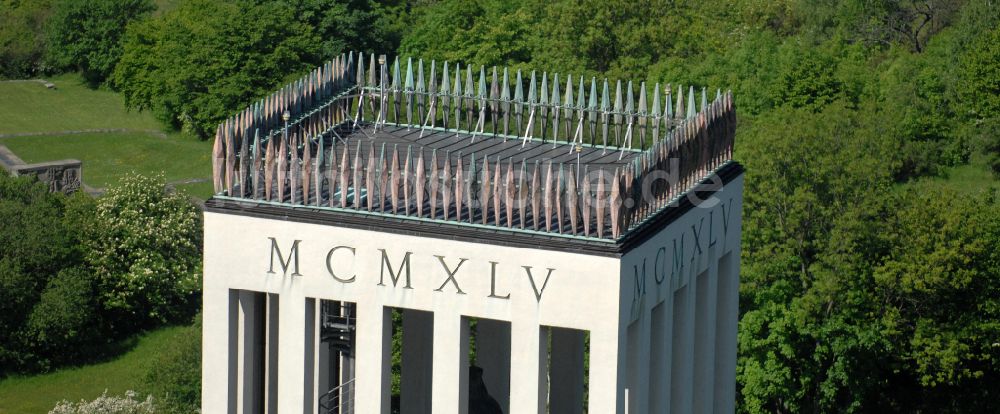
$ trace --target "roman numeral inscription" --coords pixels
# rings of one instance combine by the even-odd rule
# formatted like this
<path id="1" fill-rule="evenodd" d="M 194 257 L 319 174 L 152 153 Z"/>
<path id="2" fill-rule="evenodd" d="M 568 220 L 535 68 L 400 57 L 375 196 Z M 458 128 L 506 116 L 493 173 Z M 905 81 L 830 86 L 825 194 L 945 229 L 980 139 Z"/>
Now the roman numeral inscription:
<path id="1" fill-rule="evenodd" d="M 479 261 L 468 258 L 433 255 L 421 256 L 405 250 L 394 251 L 382 248 L 365 251 L 349 245 L 336 245 L 326 250 L 321 259 L 321 270 L 324 265 L 327 274 L 334 282 L 344 284 L 363 283 L 366 278 L 376 285 L 388 289 L 415 289 L 428 288 L 438 293 L 465 295 L 470 293 L 464 287 L 477 278 L 489 279 L 489 290 L 481 292 L 486 298 L 496 300 L 510 300 L 514 286 L 521 286 L 524 294 L 532 294 L 540 304 L 551 281 L 558 278 L 556 269 L 488 260 Z M 301 276 L 300 265 L 308 266 L 311 262 L 308 257 L 299 255 L 307 243 L 302 240 L 280 240 L 274 237 L 267 237 L 267 245 L 269 250 L 266 275 Z M 378 275 L 366 275 L 357 266 L 365 261 L 376 264 Z"/>

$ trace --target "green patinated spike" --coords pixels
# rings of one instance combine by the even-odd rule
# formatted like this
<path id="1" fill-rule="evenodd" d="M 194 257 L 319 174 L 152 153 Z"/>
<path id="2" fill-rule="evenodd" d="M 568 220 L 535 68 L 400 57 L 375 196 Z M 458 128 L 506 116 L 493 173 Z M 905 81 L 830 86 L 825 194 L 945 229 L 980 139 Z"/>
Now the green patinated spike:
<path id="1" fill-rule="evenodd" d="M 683 119 L 684 115 L 683 87 L 679 85 L 677 91 L 677 98 L 675 112 L 675 117 Z"/>
<path id="2" fill-rule="evenodd" d="M 674 116 L 673 105 L 672 101 L 671 88 L 668 83 L 667 88 L 665 95 L 665 101 L 664 118 L 671 118 Z"/>
<path id="3" fill-rule="evenodd" d="M 633 115 L 635 111 L 634 103 L 633 86 L 632 81 L 628 81 L 627 88 L 626 100 L 624 110 L 629 116 Z"/>
<path id="4" fill-rule="evenodd" d="M 454 98 L 454 112 L 455 116 L 454 127 L 456 130 L 460 127 L 462 102 L 461 101 L 460 96 L 462 92 L 461 73 L 460 65 L 456 63 L 455 68 L 456 72 L 454 76 L 454 84 L 452 90 L 452 94 Z"/>
<path id="5" fill-rule="evenodd" d="M 597 89 L 596 78 L 592 77 L 590 88 L 589 99 L 587 105 L 587 109 L 593 110 L 597 108 Z M 580 95 L 578 99 L 582 102 L 584 94 L 583 77 L 581 76 L 580 86 L 578 91 Z"/>
<path id="6" fill-rule="evenodd" d="M 657 118 L 661 117 L 660 93 L 660 84 L 656 82 L 654 89 L 653 99 L 651 111 L 653 116 Z M 645 93 L 642 94 L 645 96 Z"/>
<path id="7" fill-rule="evenodd" d="M 481 66 L 480 70 L 478 86 L 478 91 L 477 98 L 483 99 L 487 97 L 486 81 L 485 68 L 484 66 Z"/>
<path id="8" fill-rule="evenodd" d="M 541 84 L 540 96 L 539 103 L 542 105 L 548 105 L 548 90 L 547 73 L 543 72 Z"/>
<path id="9" fill-rule="evenodd" d="M 552 84 L 551 101 L 553 105 L 551 113 L 553 120 L 553 140 L 558 140 L 560 113 L 558 109 L 560 102 L 559 80 L 558 74 L 554 74 Z"/>
<path id="10" fill-rule="evenodd" d="M 693 86 L 689 86 L 688 98 L 687 117 L 693 117 L 696 113 L 695 101 L 694 94 L 694 90 Z"/>
<path id="11" fill-rule="evenodd" d="M 372 87 L 376 86 L 376 62 L 374 53 L 370 54 L 370 58 L 368 72 L 368 87 Z"/>
<path id="12" fill-rule="evenodd" d="M 363 85 L 365 77 L 365 71 L 363 55 L 360 52 L 357 63 L 357 70 L 355 76 L 355 85 Z"/>
<path id="13" fill-rule="evenodd" d="M 448 96 L 450 93 L 450 84 L 449 73 L 448 62 L 446 61 L 443 66 L 442 70 L 441 89 L 440 93 L 444 96 L 445 101 L 443 102 L 448 102 Z"/>
<path id="14" fill-rule="evenodd" d="M 426 90 L 425 85 L 423 65 L 423 60 L 418 58 L 417 73 L 415 89 L 416 92 L 425 92 Z"/>
<path id="15" fill-rule="evenodd" d="M 502 101 L 506 101 L 510 100 L 509 78 L 508 69 L 507 67 L 504 67 L 502 80 L 503 80 L 500 98 Z"/>
<path id="16" fill-rule="evenodd" d="M 559 78 L 558 73 L 553 75 L 552 82 L 552 93 L 550 94 L 552 105 L 559 106 L 559 98 L 560 94 L 559 87 Z"/>
<path id="17" fill-rule="evenodd" d="M 344 67 L 345 73 L 345 77 L 353 76 L 354 72 L 351 71 L 354 67 L 354 51 L 347 53 L 347 64 L 345 68 Z M 346 80 L 353 82 L 354 78 Z"/>
<path id="18" fill-rule="evenodd" d="M 537 102 L 536 85 L 536 78 L 535 71 L 532 71 L 531 78 L 529 86 L 528 99 L 528 103 L 533 104 Z"/>
<path id="19" fill-rule="evenodd" d="M 499 109 L 496 101 L 499 99 L 499 81 L 496 66 L 494 66 L 492 70 L 492 75 L 490 91 L 490 107 L 491 113 L 490 118 L 492 126 L 492 131 L 494 136 L 497 134 L 498 130 L 497 114 Z"/>
<path id="20" fill-rule="evenodd" d="M 523 102 L 524 99 L 523 94 L 523 82 L 521 72 L 519 69 L 516 74 L 515 86 L 515 90 L 513 100 L 518 103 Z"/>
<path id="21" fill-rule="evenodd" d="M 432 95 L 437 92 L 436 77 L 436 61 L 432 59 L 429 79 L 429 83 L 428 92 Z"/>
<path id="22" fill-rule="evenodd" d="M 705 111 L 708 105 L 707 98 L 707 93 L 706 88 L 703 87 L 701 97 L 701 111 Z"/>
<path id="23" fill-rule="evenodd" d="M 471 65 L 467 66 L 466 75 L 465 91 L 464 92 L 465 98 L 466 120 L 466 130 L 472 130 L 473 126 L 473 120 L 474 104 L 473 100 L 474 94 L 474 85 Z"/>
<path id="24" fill-rule="evenodd" d="M 600 109 L 605 112 L 607 112 L 611 110 L 610 101 L 610 95 L 609 86 L 607 78 L 605 78 L 603 84 L 602 92 L 601 96 Z"/>
<path id="25" fill-rule="evenodd" d="M 510 118 L 509 114 L 511 105 L 510 100 L 509 77 L 508 68 L 504 66 L 503 72 L 502 85 L 502 89 L 500 97 L 503 116 L 503 135 L 509 135 L 509 122 Z"/>
<path id="26" fill-rule="evenodd" d="M 412 91 L 414 86 L 413 76 L 412 63 L 412 58 L 407 58 L 406 77 L 404 85 L 404 90 Z"/>
<path id="27" fill-rule="evenodd" d="M 568 75 L 567 79 L 565 95 L 563 101 L 565 108 L 565 115 L 567 119 L 571 119 L 572 112 L 572 108 L 575 103 L 573 92 L 572 75 Z M 579 109 L 579 106 L 576 107 Z M 566 127 L 569 128 L 569 126 Z"/>
<path id="28" fill-rule="evenodd" d="M 472 69 L 471 65 L 467 66 L 466 75 L 466 82 L 465 86 L 464 95 L 468 98 L 474 97 L 474 85 L 473 80 Z"/>

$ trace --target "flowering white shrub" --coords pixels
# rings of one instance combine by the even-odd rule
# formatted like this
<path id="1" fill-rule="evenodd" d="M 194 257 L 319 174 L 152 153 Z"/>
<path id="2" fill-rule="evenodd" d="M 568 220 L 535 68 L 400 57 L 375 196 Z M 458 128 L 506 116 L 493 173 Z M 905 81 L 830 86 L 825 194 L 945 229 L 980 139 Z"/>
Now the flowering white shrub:
<path id="1" fill-rule="evenodd" d="M 95 219 L 88 238 L 87 260 L 99 277 L 105 307 L 114 311 L 126 319 L 124 323 L 163 322 L 173 319 L 178 311 L 191 308 L 184 305 L 193 298 L 200 289 L 201 259 L 201 213 L 184 195 L 166 191 L 163 177 L 146 177 L 130 173 L 96 202 Z"/>
<path id="2" fill-rule="evenodd" d="M 80 402 L 74 403 L 64 400 L 58 403 L 48 414 L 155 414 L 156 410 L 151 395 L 141 401 L 136 399 L 136 392 L 127 390 L 124 396 L 108 396 L 106 390 L 101 396 L 94 400 L 90 401 L 81 400 Z"/>

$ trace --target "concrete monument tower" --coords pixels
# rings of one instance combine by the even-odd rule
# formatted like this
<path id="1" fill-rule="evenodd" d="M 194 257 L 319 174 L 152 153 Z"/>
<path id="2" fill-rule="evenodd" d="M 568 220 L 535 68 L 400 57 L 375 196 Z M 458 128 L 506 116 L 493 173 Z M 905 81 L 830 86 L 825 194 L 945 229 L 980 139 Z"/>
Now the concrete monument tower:
<path id="1" fill-rule="evenodd" d="M 743 171 L 731 158 L 736 119 L 731 93 L 531 72 L 347 53 L 230 118 L 218 128 L 213 158 L 216 195 L 205 204 L 203 412 L 210 413 L 354 413 L 453 414 L 734 412 L 736 343 Z"/>

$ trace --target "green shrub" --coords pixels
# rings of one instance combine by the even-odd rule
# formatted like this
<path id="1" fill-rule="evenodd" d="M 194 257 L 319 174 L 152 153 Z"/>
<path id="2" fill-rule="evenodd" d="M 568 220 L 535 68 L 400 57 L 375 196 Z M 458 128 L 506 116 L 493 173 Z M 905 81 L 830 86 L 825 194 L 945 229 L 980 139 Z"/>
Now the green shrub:
<path id="1" fill-rule="evenodd" d="M 95 84 L 104 80 L 111 73 L 121 56 L 122 51 L 121 40 L 129 22 L 146 15 L 154 10 L 155 6 L 151 0 L 92 0 L 88 1 L 68 0 L 58 0 L 55 4 L 54 13 L 48 24 L 49 47 L 48 52 L 51 62 L 61 69 L 80 70 L 86 79 Z"/>
<path id="2" fill-rule="evenodd" d="M 97 310 L 97 303 L 92 274 L 82 267 L 65 268 L 49 281 L 38 302 L 34 307 L 27 319 L 26 334 L 30 342 L 40 354 L 49 355 L 52 363 L 62 363 L 71 362 L 87 354 L 87 346 L 101 336 Z"/>
<path id="3" fill-rule="evenodd" d="M 195 313 L 201 282 L 201 213 L 184 195 L 166 191 L 163 177 L 152 178 L 130 173 L 118 185 L 109 189 L 105 196 L 97 200 L 93 222 L 84 241 L 86 252 L 86 261 L 98 277 L 98 289 L 104 308 L 109 312 L 116 329 L 129 332 L 163 323 L 188 319 Z"/>
<path id="4" fill-rule="evenodd" d="M 191 326 L 187 327 L 179 342 L 175 346 L 165 350 L 152 362 L 144 380 L 146 389 L 152 394 L 159 398 L 161 406 L 170 412 L 179 413 L 190 413 L 200 407 L 201 393 L 201 347 L 202 329 L 200 314 Z"/>

